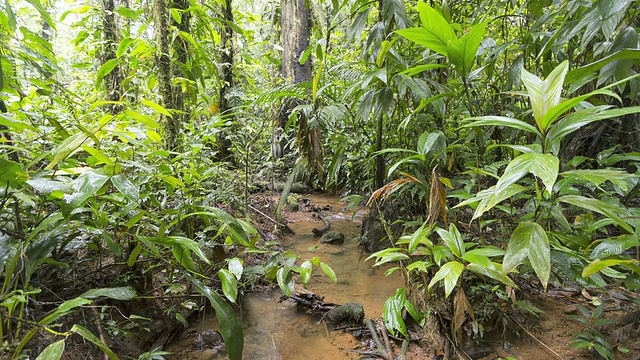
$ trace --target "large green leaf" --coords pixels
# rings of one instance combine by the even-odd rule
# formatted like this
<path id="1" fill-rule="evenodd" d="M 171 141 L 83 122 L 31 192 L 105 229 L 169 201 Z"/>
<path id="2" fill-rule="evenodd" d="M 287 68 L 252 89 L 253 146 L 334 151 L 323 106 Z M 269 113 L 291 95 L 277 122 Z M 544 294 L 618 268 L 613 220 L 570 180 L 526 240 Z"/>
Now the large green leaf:
<path id="1" fill-rule="evenodd" d="M 237 297 L 238 287 L 236 278 L 229 270 L 225 269 L 219 269 L 218 276 L 222 283 L 222 289 L 224 294 L 231 302 L 235 303 Z"/>
<path id="2" fill-rule="evenodd" d="M 628 267 L 632 267 L 637 270 L 637 268 L 633 267 L 637 264 L 640 264 L 640 261 L 636 260 L 610 259 L 601 260 L 597 258 L 584 268 L 582 272 L 582 277 L 586 278 L 594 274 L 612 266 L 620 265 Z"/>
<path id="3" fill-rule="evenodd" d="M 94 170 L 90 170 L 83 173 L 74 181 L 72 185 L 74 192 L 71 194 L 65 194 L 63 200 L 61 208 L 63 215 L 66 217 L 74 210 L 82 206 L 90 197 L 95 195 L 105 184 L 109 180 L 109 176 L 104 175 Z"/>
<path id="4" fill-rule="evenodd" d="M 98 70 L 96 74 L 96 89 L 99 89 L 102 82 L 103 78 L 112 72 L 114 68 L 118 65 L 119 61 L 118 59 L 111 59 L 104 63 Z"/>
<path id="5" fill-rule="evenodd" d="M 451 224 L 448 231 L 444 229 L 440 228 L 436 229 L 438 234 L 452 253 L 459 258 L 464 254 L 464 244 L 460 233 L 454 224 Z"/>
<path id="6" fill-rule="evenodd" d="M 109 359 L 114 360 L 119 360 L 118 356 L 106 345 L 97 337 L 87 329 L 79 325 L 75 324 L 70 331 L 78 334 L 88 341 L 99 347 L 108 357 Z"/>
<path id="7" fill-rule="evenodd" d="M 193 261 L 190 256 L 191 252 L 195 253 L 201 260 L 210 265 L 210 262 L 200 247 L 198 243 L 191 239 L 180 236 L 161 236 L 159 237 L 148 237 L 146 239 L 156 243 L 159 243 L 172 248 L 175 259 L 179 262 L 186 268 L 190 270 L 194 270 Z"/>
<path id="8" fill-rule="evenodd" d="M 633 235 L 634 231 L 633 228 L 626 222 L 621 219 L 617 214 L 626 214 L 626 209 L 614 206 L 606 203 L 600 200 L 577 195 L 566 195 L 558 198 L 558 201 L 566 203 L 586 209 L 595 212 L 602 214 L 610 218 L 615 223 Z"/>
<path id="9" fill-rule="evenodd" d="M 640 246 L 637 235 L 633 234 L 634 235 L 623 235 L 609 239 L 605 239 L 598 244 L 593 250 L 590 256 L 592 260 L 593 259 L 603 258 L 608 257 L 613 255 L 617 255 L 621 254 L 628 249 L 634 246 Z"/>
<path id="10" fill-rule="evenodd" d="M 37 356 L 36 360 L 57 360 L 61 358 L 65 348 L 65 338 L 49 345 Z"/>
<path id="11" fill-rule="evenodd" d="M 550 150 L 552 146 L 559 147 L 559 142 L 568 135 L 584 126 L 596 121 L 619 117 L 640 112 L 640 106 L 636 106 L 634 107 L 627 107 L 619 109 L 608 109 L 600 107 L 582 110 L 568 115 L 559 121 L 553 126 L 550 129 L 545 140 L 546 148 Z"/>
<path id="12" fill-rule="evenodd" d="M 462 263 L 455 261 L 450 261 L 442 266 L 438 272 L 434 276 L 427 287 L 430 289 L 439 281 L 443 280 L 445 288 L 445 297 L 448 297 L 455 287 L 464 269 L 464 265 Z"/>
<path id="13" fill-rule="evenodd" d="M 337 277 L 333 269 L 327 264 L 323 262 L 320 262 L 320 266 L 323 271 L 330 279 L 334 281 L 334 283 L 337 283 Z"/>
<path id="14" fill-rule="evenodd" d="M 193 283 L 197 290 L 209 300 L 215 312 L 220 325 L 220 332 L 224 341 L 227 352 L 230 360 L 242 360 L 242 356 L 244 341 L 242 326 L 235 315 L 231 306 L 216 292 L 203 284 L 198 280 L 187 274 L 187 278 Z"/>
<path id="15" fill-rule="evenodd" d="M 511 236 L 503 262 L 502 270 L 503 274 L 507 274 L 521 264 L 528 258 L 533 268 L 544 287 L 546 289 L 551 270 L 550 259 L 550 247 L 549 240 L 545 231 L 540 225 L 534 222 L 522 222 L 514 231 Z"/>
<path id="16" fill-rule="evenodd" d="M 457 39 L 452 39 L 447 46 L 448 59 L 453 63 L 455 71 L 461 76 L 466 77 L 469 73 L 475 61 L 475 58 L 480 44 L 483 38 L 487 23 L 484 22 L 474 25 L 469 32 Z"/>
<path id="17" fill-rule="evenodd" d="M 565 60 L 549 74 L 549 76 L 544 80 L 529 72 L 522 68 L 522 73 L 521 78 L 527 90 L 531 102 L 535 120 L 541 133 L 545 134 L 550 124 L 545 122 L 545 116 L 548 111 L 560 103 L 562 88 L 568 68 L 568 61 Z"/>
<path id="18" fill-rule="evenodd" d="M 615 169 L 584 169 L 582 170 L 572 170 L 564 172 L 560 174 L 562 177 L 570 179 L 578 183 L 582 183 L 589 182 L 599 187 L 600 185 L 608 180 L 613 184 L 619 187 L 623 191 L 627 191 L 629 183 L 635 178 L 637 178 L 637 175 L 628 173 L 627 171 Z"/>
<path id="19" fill-rule="evenodd" d="M 496 191 L 496 186 L 493 186 L 487 189 L 481 191 L 473 197 L 464 201 L 454 207 L 460 207 L 480 202 L 477 206 L 472 219 L 478 218 L 486 212 L 504 200 L 526 190 L 526 188 L 517 184 L 511 184 L 499 192 Z"/>
<path id="20" fill-rule="evenodd" d="M 613 61 L 618 60 L 631 60 L 640 59 L 640 49 L 623 49 L 587 65 L 574 69 L 567 74 L 566 79 L 566 83 L 572 83 L 580 80 L 594 73 Z"/>
<path id="21" fill-rule="evenodd" d="M 111 177 L 111 182 L 120 192 L 123 195 L 131 202 L 135 202 L 139 200 L 139 189 L 123 174 L 118 174 Z"/>
<path id="22" fill-rule="evenodd" d="M 440 13 L 425 3 L 419 2 L 418 7 L 422 24 L 422 27 L 397 30 L 396 32 L 407 39 L 443 55 L 447 56 L 447 46 L 450 41 L 457 38 L 450 24 L 444 19 Z"/>
<path id="23" fill-rule="evenodd" d="M 81 298 L 91 299 L 104 296 L 112 299 L 119 300 L 131 300 L 137 296 L 136 292 L 133 288 L 128 286 L 128 287 L 103 288 L 93 289 L 87 291 L 80 296 Z"/>
<path id="24" fill-rule="evenodd" d="M 490 126 L 504 126 L 518 129 L 530 132 L 542 137 L 542 134 L 532 125 L 523 121 L 514 118 L 498 116 L 484 116 L 480 117 L 471 117 L 464 120 L 472 120 L 473 122 L 463 125 L 463 127 Z"/>
<path id="25" fill-rule="evenodd" d="M 516 182 L 529 173 L 533 174 L 542 181 L 546 187 L 547 191 L 551 193 L 554 185 L 556 181 L 559 169 L 559 160 L 557 156 L 549 154 L 544 154 L 531 152 L 523 154 L 517 157 L 510 162 L 505 170 L 504 174 L 501 176 L 496 185 L 496 194 L 504 191 L 507 187 Z"/>
<path id="26" fill-rule="evenodd" d="M 403 334 L 406 338 L 407 334 L 406 327 L 402 314 L 406 301 L 406 294 L 403 289 L 397 289 L 395 296 L 388 298 L 383 307 L 383 315 L 382 317 L 385 325 L 392 335 L 396 335 L 396 330 Z"/>
<path id="27" fill-rule="evenodd" d="M 22 184 L 29 179 L 28 174 L 24 171 L 18 163 L 0 158 L 0 187 L 4 188 L 8 182 L 10 187 L 17 188 Z"/>

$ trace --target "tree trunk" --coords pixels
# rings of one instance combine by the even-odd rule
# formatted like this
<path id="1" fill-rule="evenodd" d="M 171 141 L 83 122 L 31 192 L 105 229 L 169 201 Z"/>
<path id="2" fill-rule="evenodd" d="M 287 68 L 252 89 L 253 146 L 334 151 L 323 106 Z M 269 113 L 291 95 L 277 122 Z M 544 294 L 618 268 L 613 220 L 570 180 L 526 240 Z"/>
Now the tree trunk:
<path id="1" fill-rule="evenodd" d="M 234 57 L 233 34 L 233 30 L 230 25 L 233 21 L 233 13 L 232 0 L 225 0 L 223 11 L 223 30 L 221 38 L 222 46 L 220 64 L 222 84 L 219 91 L 219 109 L 220 115 L 232 123 L 235 118 L 230 111 L 231 106 L 228 101 L 228 97 L 231 89 L 234 85 L 233 70 Z M 224 132 L 221 132 L 217 138 L 219 149 L 219 154 L 218 158 L 222 161 L 228 161 L 233 163 L 233 159 L 230 151 L 232 144 L 230 140 L 226 137 Z"/>
<path id="2" fill-rule="evenodd" d="M 156 30 L 157 52 L 158 80 L 159 90 L 163 106 L 168 109 L 173 109 L 173 101 L 172 97 L 173 93 L 172 84 L 171 50 L 169 41 L 170 35 L 168 6 L 166 0 L 155 0 L 154 7 L 154 14 Z M 161 118 L 164 130 L 164 141 L 166 150 L 176 150 L 181 144 L 180 124 L 177 117 L 170 117 L 162 115 Z"/>
<path id="3" fill-rule="evenodd" d="M 116 52 L 119 45 L 118 29 L 114 12 L 115 6 L 114 0 L 102 0 L 103 10 L 103 32 L 104 46 L 102 50 L 102 63 L 103 65 L 109 61 L 116 59 Z M 120 101 L 122 94 L 121 86 L 123 79 L 122 72 L 119 64 L 103 79 L 108 101 Z M 109 107 L 110 112 L 115 115 L 122 110 L 122 106 L 114 104 Z"/>
<path id="4" fill-rule="evenodd" d="M 295 84 L 311 80 L 312 74 L 311 62 L 307 61 L 304 65 L 300 64 L 299 59 L 303 51 L 309 46 L 309 42 L 311 25 L 310 11 L 305 4 L 306 0 L 281 0 L 282 24 L 282 44 L 283 50 L 282 73 L 288 84 Z"/>
<path id="5" fill-rule="evenodd" d="M 310 81 L 312 77 L 312 68 L 311 61 L 307 60 L 304 64 L 300 64 L 299 60 L 302 53 L 309 45 L 311 22 L 310 12 L 305 3 L 305 0 L 281 0 L 281 39 L 283 50 L 283 55 L 281 68 L 283 77 L 288 84 L 296 84 Z M 274 132 L 274 138 L 272 143 L 276 144 L 278 135 L 282 134 L 288 120 L 291 110 L 299 104 L 295 101 L 285 100 L 284 99 L 277 118 L 277 127 Z M 276 147 L 280 148 L 273 152 L 275 158 L 281 157 L 285 152 L 286 137 L 282 135 L 282 139 Z"/>

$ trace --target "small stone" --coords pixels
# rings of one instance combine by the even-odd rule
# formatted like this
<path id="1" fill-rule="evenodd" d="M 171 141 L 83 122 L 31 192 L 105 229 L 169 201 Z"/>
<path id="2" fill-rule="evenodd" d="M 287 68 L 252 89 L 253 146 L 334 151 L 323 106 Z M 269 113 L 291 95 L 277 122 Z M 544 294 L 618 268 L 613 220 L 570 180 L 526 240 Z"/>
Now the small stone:
<path id="1" fill-rule="evenodd" d="M 320 240 L 321 243 L 330 244 L 342 244 L 344 243 L 345 235 L 338 231 L 328 231 L 324 234 L 323 234 Z"/>
<path id="2" fill-rule="evenodd" d="M 576 306 L 574 305 L 568 305 L 563 308 L 564 313 L 569 315 L 572 314 L 577 314 L 578 310 Z"/>

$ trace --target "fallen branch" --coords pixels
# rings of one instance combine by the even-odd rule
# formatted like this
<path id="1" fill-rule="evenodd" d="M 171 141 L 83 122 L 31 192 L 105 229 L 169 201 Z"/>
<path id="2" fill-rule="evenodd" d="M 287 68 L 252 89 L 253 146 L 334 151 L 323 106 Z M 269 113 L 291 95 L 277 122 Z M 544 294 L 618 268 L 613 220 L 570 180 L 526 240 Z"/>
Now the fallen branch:
<path id="1" fill-rule="evenodd" d="M 377 328 L 373 325 L 373 321 L 370 319 L 365 319 L 364 322 L 367 327 L 369 330 L 372 338 L 378 349 L 375 353 L 383 358 L 387 360 L 393 360 L 393 357 L 388 357 L 390 356 L 386 353 L 385 348 L 377 333 Z"/>
<path id="2" fill-rule="evenodd" d="M 312 231 L 316 236 L 321 236 L 329 229 L 331 225 L 330 223 L 322 213 L 319 209 L 318 211 L 318 216 L 324 223 L 324 225 L 322 229 L 313 228 Z"/>

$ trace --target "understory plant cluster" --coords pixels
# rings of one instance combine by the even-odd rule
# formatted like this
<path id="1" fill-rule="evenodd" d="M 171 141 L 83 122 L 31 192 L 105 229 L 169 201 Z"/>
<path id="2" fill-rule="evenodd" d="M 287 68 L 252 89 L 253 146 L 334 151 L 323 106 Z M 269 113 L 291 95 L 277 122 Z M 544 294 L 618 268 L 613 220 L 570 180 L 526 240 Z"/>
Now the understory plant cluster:
<path id="1" fill-rule="evenodd" d="M 391 247 L 371 254 L 376 266 L 393 263 L 391 271 L 403 271 L 408 283 L 386 303 L 383 319 L 391 334 L 408 337 L 408 316 L 419 327 L 437 316 L 440 334 L 455 346 L 470 338 L 480 343 L 493 324 L 506 324 L 512 310 L 538 311 L 521 299 L 523 281 L 545 291 L 551 283 L 603 289 L 614 285 L 636 293 L 640 285 L 639 228 L 640 135 L 639 10 L 633 0 L 509 0 L 404 2 L 399 0 L 303 2 L 313 10 L 308 47 L 297 56 L 297 64 L 313 64 L 310 81 L 291 84 L 281 77 L 280 3 L 253 1 L 233 7 L 231 2 L 155 1 L 151 12 L 146 2 L 132 1 L 104 10 L 95 3 L 56 7 L 55 0 L 0 3 L 0 357 L 60 359 L 69 342 L 80 339 L 115 360 L 114 347 L 137 337 L 150 347 L 163 332 L 205 308 L 202 297 L 214 308 L 229 358 L 242 359 L 242 328 L 232 309 L 244 288 L 274 283 L 289 297 L 296 281 L 307 284 L 315 268 L 337 281 L 330 264 L 282 252 L 277 242 L 256 227 L 251 193 L 265 187 L 284 188 L 279 208 L 268 214 L 270 225 L 281 226 L 280 210 L 294 181 L 346 194 L 354 202 L 368 195 L 371 212 L 383 202 L 401 201 L 411 213 L 385 228 Z M 577 317 L 591 328 L 576 335 L 573 347 L 591 349 L 609 360 L 629 350 L 629 343 L 610 343 L 600 331 L 602 310 L 581 309 Z M 140 358 L 161 358 L 164 352 L 151 347 Z M 110 16 L 119 19 L 114 35 Z"/>

